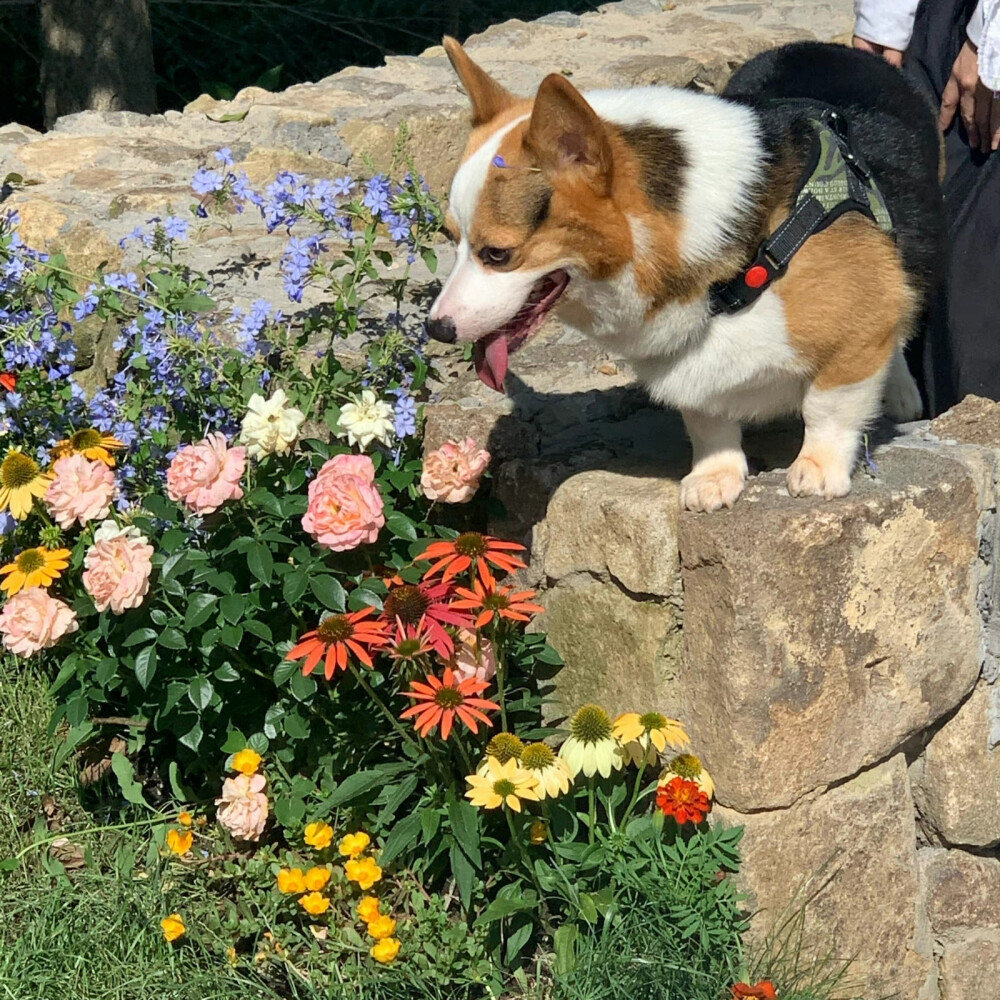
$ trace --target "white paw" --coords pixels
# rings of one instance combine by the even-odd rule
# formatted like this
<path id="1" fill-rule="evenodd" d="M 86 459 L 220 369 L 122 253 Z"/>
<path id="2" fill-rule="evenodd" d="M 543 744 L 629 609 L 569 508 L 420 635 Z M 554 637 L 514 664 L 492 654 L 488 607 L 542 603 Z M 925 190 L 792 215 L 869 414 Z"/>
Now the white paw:
<path id="1" fill-rule="evenodd" d="M 923 413 L 923 405 L 917 385 L 908 371 L 898 372 L 894 369 L 886 383 L 883 399 L 883 412 L 896 423 L 904 423 L 920 419 Z"/>
<path id="2" fill-rule="evenodd" d="M 735 467 L 724 467 L 710 473 L 690 473 L 681 482 L 681 505 L 683 509 L 699 512 L 709 512 L 732 507 L 742 492 L 745 478 L 743 471 Z"/>
<path id="3" fill-rule="evenodd" d="M 795 497 L 818 496 L 828 499 L 845 496 L 851 491 L 851 477 L 849 471 L 840 460 L 823 463 L 808 456 L 800 455 L 790 467 L 787 474 L 787 486 L 789 494 Z"/>

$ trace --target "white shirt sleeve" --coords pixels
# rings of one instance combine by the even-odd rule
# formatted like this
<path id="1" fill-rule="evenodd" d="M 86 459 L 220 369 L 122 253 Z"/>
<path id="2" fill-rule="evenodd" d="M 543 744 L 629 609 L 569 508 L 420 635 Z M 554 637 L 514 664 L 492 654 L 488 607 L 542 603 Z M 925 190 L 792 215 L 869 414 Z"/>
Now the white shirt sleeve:
<path id="1" fill-rule="evenodd" d="M 985 85 L 992 90 L 1000 92 L 1000 0 L 981 0 L 967 26 L 967 33 L 970 40 L 977 45 L 979 52 L 979 67 L 980 77 Z"/>
<path id="2" fill-rule="evenodd" d="M 856 23 L 854 34 L 870 42 L 901 51 L 905 51 L 910 41 L 919 0 L 855 0 Z"/>

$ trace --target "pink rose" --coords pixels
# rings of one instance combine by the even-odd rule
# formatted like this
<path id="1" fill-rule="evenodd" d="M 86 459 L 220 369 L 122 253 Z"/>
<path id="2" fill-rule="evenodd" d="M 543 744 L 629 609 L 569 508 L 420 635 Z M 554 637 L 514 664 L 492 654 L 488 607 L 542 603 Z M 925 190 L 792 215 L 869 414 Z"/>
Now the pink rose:
<path id="1" fill-rule="evenodd" d="M 465 503 L 473 497 L 491 457 L 488 451 L 480 449 L 474 439 L 468 438 L 463 442 L 451 440 L 425 456 L 421 480 L 421 486 L 425 496 L 432 501 L 440 500 L 447 503 Z"/>
<path id="2" fill-rule="evenodd" d="M 458 631 L 455 647 L 455 653 L 450 665 L 459 681 L 471 679 L 488 683 L 496 674 L 496 657 L 491 642 L 484 637 L 477 638 L 477 634 L 473 631 L 463 628 Z"/>
<path id="3" fill-rule="evenodd" d="M 107 520 L 95 531 L 95 540 L 85 557 L 82 581 L 86 591 L 93 597 L 97 611 L 105 611 L 109 606 L 116 615 L 140 605 L 148 591 L 154 549 L 137 527 L 120 528 L 113 520 Z"/>
<path id="4" fill-rule="evenodd" d="M 221 797 L 216 800 L 218 822 L 235 837 L 242 840 L 257 841 L 263 831 L 268 817 L 269 805 L 267 797 L 263 791 L 266 781 L 262 774 L 240 774 L 224 780 Z"/>
<path id="5" fill-rule="evenodd" d="M 54 477 L 45 494 L 45 501 L 52 515 L 62 529 L 67 531 L 76 521 L 82 526 L 94 519 L 108 516 L 115 487 L 114 477 L 109 467 L 101 461 L 92 461 L 78 453 L 60 458 L 54 465 Z"/>
<path id="6" fill-rule="evenodd" d="M 353 549 L 362 544 L 374 542 L 385 522 L 382 499 L 374 482 L 374 466 L 369 456 L 344 454 L 335 456 L 324 464 L 308 489 L 309 505 L 302 521 L 303 528 L 321 544 L 336 552 Z"/>
<path id="7" fill-rule="evenodd" d="M 215 431 L 198 443 L 183 447 L 175 455 L 167 472 L 167 494 L 173 501 L 182 501 L 197 514 L 213 514 L 226 500 L 239 499 L 244 495 L 239 483 L 245 469 L 247 450 L 243 447 L 228 448 L 224 435 Z"/>
<path id="8" fill-rule="evenodd" d="M 77 631 L 79 627 L 75 612 L 63 602 L 53 597 L 43 588 L 33 587 L 22 591 L 7 600 L 0 611 L 0 633 L 3 637 L 3 645 L 14 654 L 27 657 L 42 649 L 53 646 L 66 634 Z"/>

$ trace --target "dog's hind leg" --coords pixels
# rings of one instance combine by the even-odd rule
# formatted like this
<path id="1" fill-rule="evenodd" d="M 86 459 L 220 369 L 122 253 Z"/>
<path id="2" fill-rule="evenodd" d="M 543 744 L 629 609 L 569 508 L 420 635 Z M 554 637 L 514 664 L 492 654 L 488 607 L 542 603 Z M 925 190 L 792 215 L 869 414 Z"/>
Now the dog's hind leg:
<path id="1" fill-rule="evenodd" d="M 883 401 L 883 411 L 893 422 L 902 423 L 917 420 L 923 415 L 923 405 L 918 387 L 910 372 L 901 346 L 894 351 L 885 387 Z"/>
<path id="2" fill-rule="evenodd" d="M 747 473 L 747 462 L 741 446 L 741 428 L 739 422 L 716 417 L 693 411 L 683 411 L 682 415 L 692 444 L 693 454 L 692 471 L 681 481 L 681 504 L 684 509 L 706 512 L 732 507 L 742 492 Z"/>
<path id="3" fill-rule="evenodd" d="M 802 449 L 787 473 L 788 492 L 794 496 L 820 496 L 827 499 L 846 495 L 850 492 L 852 474 L 865 428 L 879 413 L 883 390 L 890 365 L 886 364 L 879 372 L 861 381 L 824 389 L 811 385 L 806 391 L 803 402 L 805 429 Z"/>

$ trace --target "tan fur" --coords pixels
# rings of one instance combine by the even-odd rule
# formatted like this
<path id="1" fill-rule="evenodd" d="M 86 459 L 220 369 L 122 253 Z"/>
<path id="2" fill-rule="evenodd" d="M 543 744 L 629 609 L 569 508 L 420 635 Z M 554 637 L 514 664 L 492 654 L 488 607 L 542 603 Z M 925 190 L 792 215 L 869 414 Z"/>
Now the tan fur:
<path id="1" fill-rule="evenodd" d="M 827 389 L 855 383 L 874 375 L 885 366 L 898 343 L 908 335 L 915 300 L 892 241 L 866 218 L 848 213 L 819 234 L 810 238 L 792 259 L 787 274 L 772 287 L 783 303 L 790 342 L 806 362 L 816 388 Z"/>

